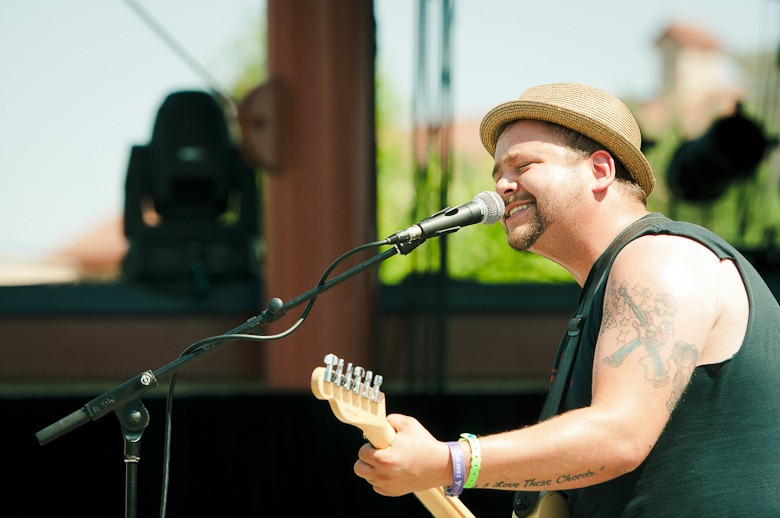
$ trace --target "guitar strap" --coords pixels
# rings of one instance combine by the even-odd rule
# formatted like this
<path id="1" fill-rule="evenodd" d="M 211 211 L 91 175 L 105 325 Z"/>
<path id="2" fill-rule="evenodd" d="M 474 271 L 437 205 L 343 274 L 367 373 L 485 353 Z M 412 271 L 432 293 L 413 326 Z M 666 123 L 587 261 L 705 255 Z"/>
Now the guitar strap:
<path id="1" fill-rule="evenodd" d="M 565 396 L 566 388 L 571 384 L 570 371 L 576 357 L 587 314 L 582 312 L 588 307 L 590 301 L 603 284 L 617 255 L 625 245 L 642 232 L 656 223 L 670 220 L 659 213 L 652 213 L 634 222 L 621 232 L 594 264 L 594 269 L 586 285 L 586 290 L 581 295 L 577 314 L 568 323 L 566 335 L 559 346 L 557 356 L 557 364 L 554 368 L 552 383 L 539 417 L 540 422 L 555 416 L 560 412 Z M 518 518 L 528 517 L 533 510 L 540 496 L 540 492 L 528 491 L 516 491 L 512 502 L 515 514 Z"/>

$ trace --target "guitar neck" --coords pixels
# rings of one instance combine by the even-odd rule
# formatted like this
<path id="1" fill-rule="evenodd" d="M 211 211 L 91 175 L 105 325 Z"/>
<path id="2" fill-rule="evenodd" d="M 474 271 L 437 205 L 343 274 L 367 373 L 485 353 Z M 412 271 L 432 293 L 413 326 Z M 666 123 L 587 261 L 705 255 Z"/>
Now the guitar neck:
<path id="1" fill-rule="evenodd" d="M 427 490 L 413 493 L 418 499 L 435 518 L 476 518 L 458 497 L 446 497 L 443 488 L 432 488 Z"/>
<path id="2" fill-rule="evenodd" d="M 447 497 L 443 488 L 439 487 L 413 493 L 435 518 L 475 518 L 466 506 L 456 497 Z M 382 449 L 387 447 L 392 443 L 396 433 L 390 424 L 385 421 L 385 426 L 364 430 L 364 434 L 366 438 L 375 448 Z"/>
<path id="3" fill-rule="evenodd" d="M 330 375 L 324 367 L 317 367 L 312 373 L 311 384 L 312 390 L 317 398 L 328 401 L 334 414 L 340 421 L 360 428 L 368 441 L 377 449 L 384 449 L 392 444 L 396 435 L 395 429 L 387 422 L 385 414 L 384 395 L 379 390 L 376 381 L 372 387 L 359 379 L 362 374 L 351 377 L 352 370 L 351 365 L 347 368 L 348 375 L 342 375 L 341 369 L 343 361 L 339 361 L 338 371 Z M 447 497 L 443 488 L 439 487 L 413 493 L 435 518 L 476 518 L 457 497 Z M 326 357 L 326 364 L 332 367 L 333 356 Z"/>
<path id="4" fill-rule="evenodd" d="M 435 518 L 476 518 L 458 497 L 447 497 L 443 488 L 439 487 L 413 493 L 417 498 Z M 365 437 L 375 448 L 383 449 L 391 445 L 395 438 L 396 432 L 394 428 L 384 419 L 382 424 L 374 423 L 374 426 L 366 426 L 362 427 Z"/>

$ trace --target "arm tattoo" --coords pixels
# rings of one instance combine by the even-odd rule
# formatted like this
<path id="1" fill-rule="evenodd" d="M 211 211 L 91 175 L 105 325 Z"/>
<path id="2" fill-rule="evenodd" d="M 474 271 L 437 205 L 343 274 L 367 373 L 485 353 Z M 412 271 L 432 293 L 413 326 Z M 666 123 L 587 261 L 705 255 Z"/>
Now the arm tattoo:
<path id="1" fill-rule="evenodd" d="M 640 362 L 645 368 L 645 378 L 657 388 L 665 386 L 672 375 L 672 391 L 666 407 L 671 412 L 683 391 L 695 367 L 698 356 L 698 349 L 692 344 L 681 341 L 674 341 L 675 333 L 674 318 L 677 311 L 676 299 L 665 293 L 654 294 L 638 285 L 629 287 L 624 284 L 617 285 L 613 280 L 607 288 L 604 312 L 600 333 L 602 337 L 607 331 L 616 330 L 615 343 L 618 348 L 614 353 L 602 360 L 605 365 L 619 367 L 629 355 L 638 349 L 642 355 Z"/>
<path id="2" fill-rule="evenodd" d="M 509 482 L 501 480 L 494 483 L 485 483 L 480 487 L 494 489 L 524 489 L 534 491 L 542 491 L 550 487 L 553 483 L 558 484 L 576 483 L 576 482 L 598 476 L 605 468 L 603 466 L 595 470 L 589 469 L 579 473 L 563 473 L 553 479 L 541 479 L 531 478 L 518 482 Z"/>

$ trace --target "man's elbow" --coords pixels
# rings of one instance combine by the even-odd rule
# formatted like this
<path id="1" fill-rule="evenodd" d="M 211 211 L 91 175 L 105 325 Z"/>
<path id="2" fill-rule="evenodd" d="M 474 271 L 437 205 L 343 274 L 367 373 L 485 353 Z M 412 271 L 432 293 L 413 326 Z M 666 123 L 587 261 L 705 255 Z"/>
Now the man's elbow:
<path id="1" fill-rule="evenodd" d="M 612 458 L 610 464 L 616 477 L 636 470 L 646 459 L 652 449 L 653 445 L 633 438 L 628 438 L 617 441 L 611 452 Z"/>

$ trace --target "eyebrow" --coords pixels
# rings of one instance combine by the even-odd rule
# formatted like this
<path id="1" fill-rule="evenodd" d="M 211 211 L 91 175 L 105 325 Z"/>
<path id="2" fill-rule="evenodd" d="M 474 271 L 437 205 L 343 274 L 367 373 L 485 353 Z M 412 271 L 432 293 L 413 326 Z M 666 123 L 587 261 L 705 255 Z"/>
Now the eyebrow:
<path id="1" fill-rule="evenodd" d="M 516 161 L 522 158 L 523 154 L 520 152 L 512 152 L 507 154 L 498 161 L 495 162 L 492 171 L 492 177 L 495 182 L 495 177 L 499 170 L 499 162 Z"/>

